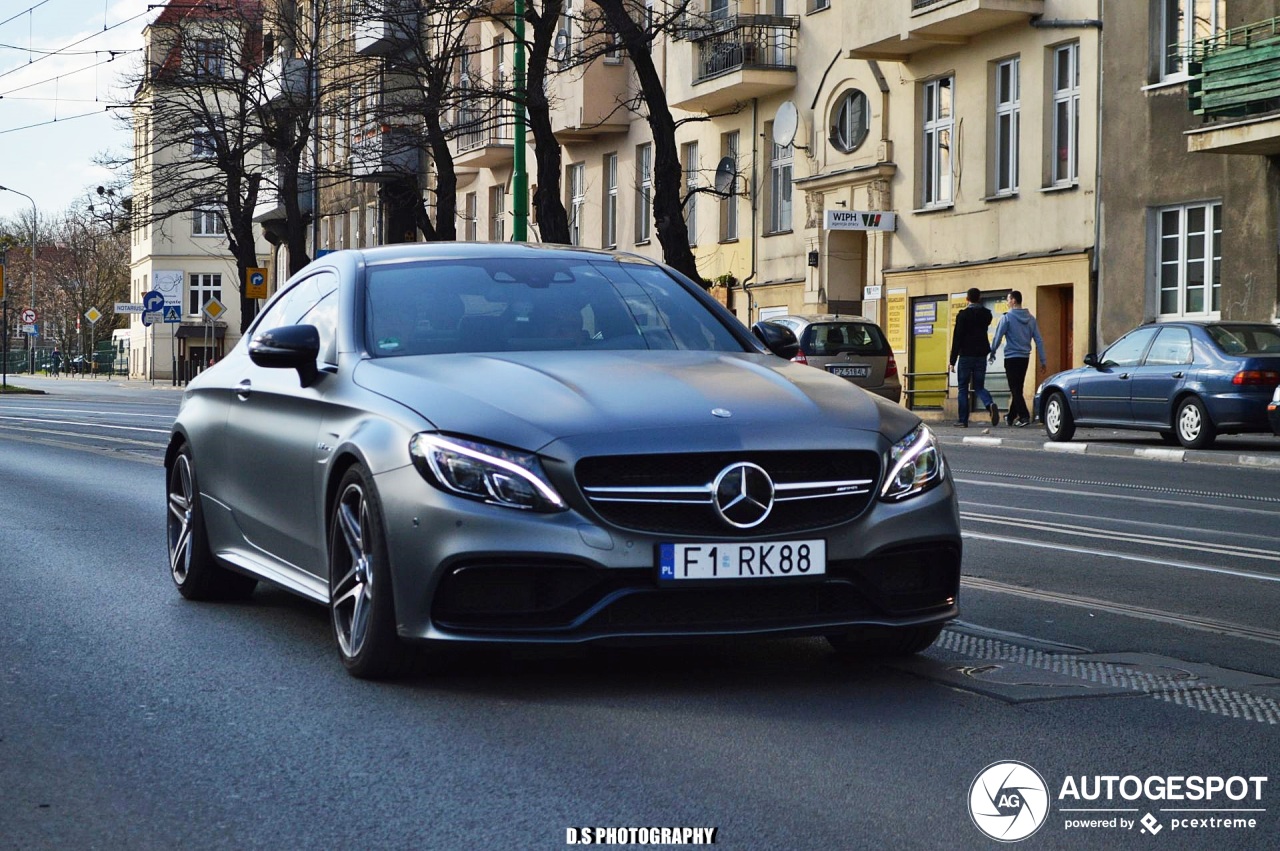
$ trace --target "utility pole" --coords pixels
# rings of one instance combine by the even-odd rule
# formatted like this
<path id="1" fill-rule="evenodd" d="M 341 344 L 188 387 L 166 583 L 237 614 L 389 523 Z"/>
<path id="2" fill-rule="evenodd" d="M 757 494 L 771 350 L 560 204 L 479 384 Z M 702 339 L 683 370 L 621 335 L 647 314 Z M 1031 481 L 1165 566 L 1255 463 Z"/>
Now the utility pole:
<path id="1" fill-rule="evenodd" d="M 515 129 L 513 175 L 512 179 L 513 193 L 513 241 L 524 242 L 528 240 L 528 180 L 526 160 L 526 116 L 525 103 L 527 99 L 526 89 L 525 38 L 525 0 L 515 0 L 515 34 L 516 42 L 514 48 Z"/>

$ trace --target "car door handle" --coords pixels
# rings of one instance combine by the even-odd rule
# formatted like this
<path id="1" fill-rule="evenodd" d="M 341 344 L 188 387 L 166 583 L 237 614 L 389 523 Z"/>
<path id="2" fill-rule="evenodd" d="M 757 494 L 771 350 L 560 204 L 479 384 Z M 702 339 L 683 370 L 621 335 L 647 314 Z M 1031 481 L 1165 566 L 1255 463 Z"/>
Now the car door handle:
<path id="1" fill-rule="evenodd" d="M 1184 378 L 1185 374 L 1183 371 L 1179 371 L 1172 374 L 1172 378 L 1179 379 Z"/>
<path id="2" fill-rule="evenodd" d="M 1127 380 L 1130 378 L 1130 374 L 1126 373 L 1122 373 L 1117 377 L 1121 380 Z"/>
<path id="3" fill-rule="evenodd" d="M 246 400 L 249 398 L 251 390 L 251 382 L 248 378 L 241 381 L 237 387 L 236 394 L 240 400 Z"/>

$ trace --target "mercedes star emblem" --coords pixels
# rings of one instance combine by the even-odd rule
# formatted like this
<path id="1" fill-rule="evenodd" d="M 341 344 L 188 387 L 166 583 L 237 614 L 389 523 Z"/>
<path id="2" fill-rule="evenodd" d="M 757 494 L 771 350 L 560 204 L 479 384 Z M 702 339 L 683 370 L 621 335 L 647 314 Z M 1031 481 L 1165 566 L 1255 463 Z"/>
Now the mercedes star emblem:
<path id="1" fill-rule="evenodd" d="M 713 483 L 714 501 L 717 512 L 725 522 L 735 527 L 745 529 L 758 526 L 769 516 L 774 502 L 774 484 L 767 472 L 758 465 L 746 461 L 727 466 L 719 473 Z"/>

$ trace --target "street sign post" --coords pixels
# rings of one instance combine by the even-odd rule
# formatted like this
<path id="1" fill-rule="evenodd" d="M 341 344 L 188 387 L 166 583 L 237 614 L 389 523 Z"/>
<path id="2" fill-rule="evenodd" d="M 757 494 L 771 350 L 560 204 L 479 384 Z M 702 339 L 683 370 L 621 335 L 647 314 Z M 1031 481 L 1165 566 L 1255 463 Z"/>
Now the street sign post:
<path id="1" fill-rule="evenodd" d="M 95 307 L 90 307 L 84 314 L 85 318 L 89 321 L 91 325 L 96 325 L 97 322 L 102 316 L 101 312 Z"/>
<path id="2" fill-rule="evenodd" d="M 142 304 L 143 308 L 142 319 L 144 326 L 149 326 L 158 321 L 162 321 L 163 317 L 158 317 L 165 304 L 163 293 L 156 290 L 152 290 L 144 294 Z"/>
<path id="3" fill-rule="evenodd" d="M 181 314 L 180 307 L 176 305 L 165 305 L 163 309 L 163 322 L 167 324 L 177 323 L 181 323 Z"/>
<path id="4" fill-rule="evenodd" d="M 144 306 L 138 303 L 116 302 L 113 309 L 116 314 L 142 314 L 144 311 Z"/>
<path id="5" fill-rule="evenodd" d="M 20 321 L 25 325 L 29 325 L 34 324 L 37 320 L 37 316 L 36 311 L 30 308 L 26 308 L 21 311 L 20 316 Z"/>
<path id="6" fill-rule="evenodd" d="M 253 299 L 263 299 L 267 298 L 267 290 L 266 279 L 267 269 L 263 268 L 254 267 L 246 269 L 245 292 L 245 297 Z"/>

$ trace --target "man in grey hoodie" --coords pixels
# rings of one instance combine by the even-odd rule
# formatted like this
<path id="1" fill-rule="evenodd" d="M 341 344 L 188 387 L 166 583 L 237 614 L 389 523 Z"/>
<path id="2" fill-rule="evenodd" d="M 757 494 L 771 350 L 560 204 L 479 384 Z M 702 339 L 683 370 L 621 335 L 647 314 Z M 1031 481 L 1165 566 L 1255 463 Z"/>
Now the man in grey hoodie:
<path id="1" fill-rule="evenodd" d="M 1031 417 L 1023 395 L 1025 378 L 1029 367 L 1031 341 L 1035 342 L 1040 365 L 1045 366 L 1044 344 L 1035 319 L 1031 312 L 1021 306 L 1022 298 L 1020 291 L 1012 290 L 1007 299 L 1009 311 L 999 319 L 990 351 L 989 361 L 993 362 L 1003 339 L 1005 344 L 1004 367 L 1011 395 L 1007 418 L 1008 424 L 1022 428 L 1030 423 Z"/>

